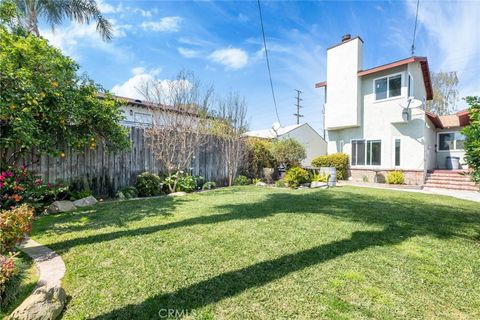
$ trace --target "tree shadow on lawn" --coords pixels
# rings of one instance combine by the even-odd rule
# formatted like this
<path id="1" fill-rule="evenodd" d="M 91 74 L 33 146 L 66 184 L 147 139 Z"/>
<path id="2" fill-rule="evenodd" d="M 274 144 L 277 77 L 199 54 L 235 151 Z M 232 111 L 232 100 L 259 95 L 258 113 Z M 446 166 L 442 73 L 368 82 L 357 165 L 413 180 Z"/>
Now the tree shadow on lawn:
<path id="1" fill-rule="evenodd" d="M 67 250 L 74 246 L 113 240 L 128 236 L 139 236 L 165 230 L 198 225 L 213 224 L 238 220 L 264 218 L 278 214 L 318 214 L 333 217 L 343 221 L 350 221 L 384 228 L 380 231 L 357 231 L 352 233 L 350 237 L 270 260 L 257 263 L 241 269 L 227 272 L 170 293 L 158 294 L 139 304 L 126 306 L 97 317 L 99 319 L 158 318 L 159 309 L 193 310 L 236 295 L 250 288 L 261 286 L 292 273 L 350 253 L 354 253 L 370 247 L 392 245 L 400 243 L 411 237 L 428 235 L 440 238 L 461 237 L 473 240 L 480 233 L 480 215 L 476 206 L 460 202 L 466 206 L 458 207 L 437 204 L 426 196 L 422 195 L 409 197 L 393 191 L 389 193 L 371 193 L 344 190 L 340 192 L 320 191 L 301 193 L 285 193 L 279 192 L 267 195 L 265 200 L 259 203 L 231 204 L 215 207 L 219 210 L 226 210 L 226 213 L 196 217 L 166 224 L 102 234 L 55 243 L 52 247 L 56 250 Z"/>

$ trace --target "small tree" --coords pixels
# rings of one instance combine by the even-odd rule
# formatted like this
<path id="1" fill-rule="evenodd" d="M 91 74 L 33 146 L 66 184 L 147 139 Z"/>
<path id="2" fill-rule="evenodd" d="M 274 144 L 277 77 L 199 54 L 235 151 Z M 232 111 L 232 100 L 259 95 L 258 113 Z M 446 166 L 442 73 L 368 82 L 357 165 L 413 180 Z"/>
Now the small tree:
<path id="1" fill-rule="evenodd" d="M 99 143 L 103 143 L 111 149 L 125 148 L 129 144 L 127 131 L 118 122 L 123 118 L 120 109 L 122 102 L 115 99 L 85 75 L 81 76 L 77 74 L 79 67 L 77 63 L 49 44 L 46 40 L 18 30 L 13 31 L 5 26 L 4 16 L 0 28 L 0 166 L 13 165 L 33 147 L 40 153 L 56 156 L 63 156 L 63 147 L 70 147 L 78 149 L 88 146 L 93 149 Z M 103 98 L 99 100 L 99 94 L 103 94 Z"/>
<path id="2" fill-rule="evenodd" d="M 459 81 L 456 70 L 451 72 L 444 72 L 432 73 L 431 77 L 432 81 L 433 93 L 433 99 L 427 102 L 427 111 L 430 111 L 438 115 L 445 115 L 451 113 L 455 108 L 455 106 L 458 101 L 458 93 L 457 86 Z"/>
<path id="3" fill-rule="evenodd" d="M 179 171 L 187 170 L 191 167 L 194 157 L 208 142 L 207 132 L 208 128 L 207 122 L 213 89 L 209 88 L 204 90 L 193 74 L 182 71 L 174 80 L 164 81 L 150 81 L 143 84 L 138 90 L 147 100 L 153 103 L 153 126 L 145 130 L 145 135 L 149 138 L 148 142 L 155 157 L 161 161 L 169 176 Z M 180 175 L 175 175 L 172 183 L 168 185 L 170 191 L 174 193 Z"/>
<path id="4" fill-rule="evenodd" d="M 245 99 L 240 97 L 237 93 L 229 93 L 225 99 L 219 99 L 217 109 L 212 120 L 211 131 L 220 141 L 221 148 L 227 171 L 229 187 L 231 186 L 245 157 L 245 139 L 242 134 L 246 132 L 247 127 L 246 116 L 247 109 Z"/>
<path id="5" fill-rule="evenodd" d="M 464 148 L 466 153 L 465 158 L 468 165 L 471 170 L 472 168 L 472 181 L 480 182 L 480 96 L 470 96 L 465 99 L 469 105 L 469 109 L 470 124 L 463 129 L 462 133 L 465 135 L 466 139 L 464 143 Z"/>
<path id="6" fill-rule="evenodd" d="M 298 166 L 302 160 L 306 158 L 306 151 L 303 145 L 296 140 L 292 138 L 288 138 L 286 139 L 280 139 L 273 142 L 271 147 L 271 151 L 275 159 L 278 163 L 283 165 L 287 168 L 294 166 Z"/>
<path id="7" fill-rule="evenodd" d="M 246 161 L 244 169 L 250 178 L 257 178 L 262 176 L 263 172 L 263 168 L 275 168 L 276 162 L 271 152 L 271 144 L 273 143 L 269 140 L 251 137 L 246 140 Z"/>

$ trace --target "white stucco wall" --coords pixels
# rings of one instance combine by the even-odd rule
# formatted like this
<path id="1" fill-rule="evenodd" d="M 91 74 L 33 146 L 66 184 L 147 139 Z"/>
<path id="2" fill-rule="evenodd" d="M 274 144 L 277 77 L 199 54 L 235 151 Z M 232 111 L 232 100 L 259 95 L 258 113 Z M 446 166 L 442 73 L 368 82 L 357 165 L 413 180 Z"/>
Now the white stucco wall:
<path id="1" fill-rule="evenodd" d="M 424 131 L 425 139 L 425 148 L 426 166 L 426 170 L 432 170 L 437 168 L 436 148 L 437 138 L 436 129 L 433 123 L 426 117 L 426 123 Z"/>
<path id="2" fill-rule="evenodd" d="M 362 69 L 363 53 L 363 42 L 358 37 L 327 50 L 327 100 L 325 106 L 325 125 L 327 129 L 351 127 L 360 125 L 360 80 L 357 76 L 357 72 Z"/>
<path id="3" fill-rule="evenodd" d="M 403 108 L 398 104 L 407 97 L 407 66 L 402 66 L 362 77 L 361 96 L 362 97 L 360 127 L 337 130 L 328 130 L 328 153 L 333 153 L 341 151 L 351 156 L 351 139 L 382 140 L 381 153 L 381 166 L 353 166 L 353 168 L 374 169 L 395 169 L 394 154 L 394 140 L 398 137 L 401 141 L 401 164 L 397 169 L 410 170 L 423 170 L 425 166 L 425 130 L 426 126 L 424 111 L 418 108 L 411 110 L 411 121 L 405 121 L 402 116 Z M 374 79 L 398 73 L 402 74 L 402 81 L 401 96 L 375 102 L 374 93 Z M 422 99 L 425 94 L 425 90 L 418 87 L 414 89 L 414 94 L 417 99 Z M 418 78 L 418 70 L 412 70 L 411 74 L 414 79 L 414 83 L 423 83 L 423 78 Z M 421 67 L 418 63 L 413 69 Z"/>
<path id="4" fill-rule="evenodd" d="M 288 138 L 293 138 L 299 142 L 304 146 L 306 150 L 307 156 L 302 162 L 302 166 L 310 166 L 313 159 L 319 156 L 327 154 L 327 144 L 323 138 L 312 128 L 307 124 L 305 124 L 285 134 L 280 137 L 281 139 Z"/>

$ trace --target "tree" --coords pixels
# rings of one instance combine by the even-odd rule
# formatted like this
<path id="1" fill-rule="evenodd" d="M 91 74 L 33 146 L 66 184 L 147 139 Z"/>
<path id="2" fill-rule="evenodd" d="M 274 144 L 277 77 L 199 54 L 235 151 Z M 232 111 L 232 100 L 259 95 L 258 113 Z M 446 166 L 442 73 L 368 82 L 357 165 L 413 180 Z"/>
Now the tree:
<path id="1" fill-rule="evenodd" d="M 155 157 L 161 161 L 169 176 L 173 176 L 173 183 L 168 185 L 171 192 L 175 191 L 180 175 L 172 175 L 179 171 L 187 170 L 191 167 L 195 154 L 205 146 L 208 141 L 207 130 L 207 121 L 211 102 L 212 88 L 203 89 L 200 83 L 192 73 L 181 71 L 174 80 L 164 81 L 150 81 L 143 84 L 138 90 L 144 96 L 146 100 L 153 103 L 153 126 L 145 130 L 145 134 L 148 138 L 148 142 Z"/>
<path id="2" fill-rule="evenodd" d="M 221 154 L 223 155 L 228 175 L 228 185 L 231 186 L 245 157 L 245 139 L 242 134 L 246 132 L 248 126 L 246 120 L 247 109 L 245 99 L 240 97 L 238 93 L 230 93 L 224 98 L 219 100 L 217 109 L 210 124 L 211 132 L 215 136 L 220 140 Z"/>
<path id="3" fill-rule="evenodd" d="M 472 181 L 480 182 L 480 96 L 470 96 L 465 99 L 469 106 L 469 110 L 470 124 L 463 129 L 462 133 L 465 135 L 466 139 L 464 143 L 465 155 L 465 159 L 470 169 L 472 169 Z"/>
<path id="4" fill-rule="evenodd" d="M 304 146 L 296 140 L 292 138 L 288 138 L 286 139 L 281 139 L 277 140 L 272 143 L 271 151 L 275 159 L 278 163 L 283 165 L 287 168 L 294 166 L 298 166 L 302 160 L 306 158 L 306 152 Z"/>
<path id="5" fill-rule="evenodd" d="M 246 162 L 244 168 L 247 174 L 251 178 L 255 178 L 262 177 L 263 173 L 263 168 L 274 168 L 276 165 L 275 160 L 271 152 L 271 146 L 272 142 L 269 140 L 251 137 L 246 140 Z"/>
<path id="6" fill-rule="evenodd" d="M 86 146 L 94 149 L 98 143 L 104 143 L 107 148 L 114 149 L 125 148 L 129 144 L 127 131 L 118 122 L 123 118 L 120 109 L 122 102 L 116 99 L 85 75 L 80 76 L 77 74 L 79 66 L 70 58 L 65 56 L 44 39 L 36 37 L 28 33 L 19 33 L 8 30 L 4 25 L 0 26 L 0 165 L 14 165 L 27 152 L 33 148 L 39 153 L 62 157 L 65 147 L 82 149 Z M 102 99 L 98 99 L 100 94 L 104 95 Z"/>
<path id="7" fill-rule="evenodd" d="M 451 72 L 444 72 L 432 73 L 431 77 L 432 81 L 433 93 L 433 99 L 427 102 L 427 110 L 434 113 L 438 115 L 443 115 L 450 114 L 455 108 L 456 104 L 458 100 L 458 92 L 457 88 L 458 82 L 457 71 L 453 71 Z"/>
<path id="8" fill-rule="evenodd" d="M 39 18 L 44 18 L 49 25 L 53 28 L 67 18 L 79 23 L 89 23 L 96 20 L 96 29 L 101 35 L 104 40 L 110 40 L 113 35 L 113 28 L 109 21 L 103 16 L 94 0 L 15 0 L 19 14 L 19 19 L 24 28 L 35 35 L 40 36 L 39 27 L 38 29 Z"/>

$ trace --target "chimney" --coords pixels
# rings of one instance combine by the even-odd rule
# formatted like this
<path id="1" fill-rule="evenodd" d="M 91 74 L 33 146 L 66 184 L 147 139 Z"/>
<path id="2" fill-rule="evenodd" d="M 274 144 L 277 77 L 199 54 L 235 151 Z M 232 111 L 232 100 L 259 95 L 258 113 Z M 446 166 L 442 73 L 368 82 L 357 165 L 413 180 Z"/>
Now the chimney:
<path id="1" fill-rule="evenodd" d="M 350 34 L 346 34 L 342 36 L 342 43 L 343 43 L 351 39 L 351 35 Z"/>

